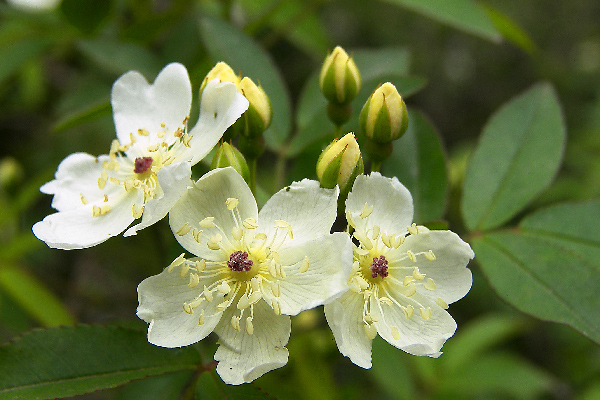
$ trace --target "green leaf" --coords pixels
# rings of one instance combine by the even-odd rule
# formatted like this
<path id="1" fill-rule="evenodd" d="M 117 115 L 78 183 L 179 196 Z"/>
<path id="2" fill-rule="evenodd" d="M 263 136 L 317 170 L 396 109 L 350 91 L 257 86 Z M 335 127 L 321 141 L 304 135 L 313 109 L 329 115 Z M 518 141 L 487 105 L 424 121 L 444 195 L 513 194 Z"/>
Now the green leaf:
<path id="1" fill-rule="evenodd" d="M 525 206 L 550 184 L 559 168 L 565 143 L 565 127 L 558 99 L 551 85 L 545 83 L 536 85 L 528 91 L 512 100 L 493 115 L 484 129 L 478 145 L 467 168 L 464 184 L 462 204 L 462 213 L 467 226 L 470 230 L 488 230 L 502 225 L 523 210 Z"/>
<path id="2" fill-rule="evenodd" d="M 30 37 L 0 46 L 0 70 L 0 84 L 1 84 L 24 65 L 28 62 L 35 59 L 45 53 L 51 44 L 51 40 L 41 37 Z"/>
<path id="3" fill-rule="evenodd" d="M 83 108 L 62 117 L 52 128 L 53 133 L 58 133 L 89 122 L 101 117 L 112 115 L 112 109 L 110 103 L 105 101 L 101 101 L 94 104 L 88 105 Z"/>
<path id="4" fill-rule="evenodd" d="M 518 309 L 540 319 L 567 324 L 594 341 L 600 344 L 600 299 L 597 294 L 597 284 L 600 280 L 600 270 L 598 263 L 600 252 L 600 201 L 559 205 L 538 211 L 523 220 L 517 231 L 492 233 L 473 238 L 472 245 L 481 268 L 492 286 L 501 297 Z"/>
<path id="5" fill-rule="evenodd" d="M 73 396 L 118 386 L 133 380 L 177 371 L 196 370 L 201 363 L 200 357 L 197 351 L 191 347 L 176 349 L 165 349 L 149 344 L 143 332 L 124 328 L 95 326 L 75 326 L 43 329 L 31 331 L 0 348 L 0 399 L 42 399 Z"/>
<path id="6" fill-rule="evenodd" d="M 500 42 L 502 38 L 500 34 L 483 10 L 472 0 L 383 0 L 383 1 L 409 9 L 465 32 L 470 33 L 485 39 L 496 42 Z"/>
<path id="7" fill-rule="evenodd" d="M 125 42 L 101 38 L 102 39 L 84 40 L 77 42 L 77 48 L 105 71 L 116 75 L 120 75 L 131 70 L 134 70 L 139 72 L 151 81 L 164 66 L 154 54 L 145 48 L 136 44 Z"/>
<path id="8" fill-rule="evenodd" d="M 25 269 L 18 266 L 4 265 L 0 269 L 0 287 L 2 291 L 6 293 L 24 310 L 43 325 L 46 326 L 69 325 L 75 322 L 74 318 L 55 295 L 33 276 L 28 273 Z"/>
<path id="9" fill-rule="evenodd" d="M 273 400 L 275 398 L 264 392 L 253 383 L 235 386 L 225 384 L 217 374 L 215 370 L 211 370 L 201 375 L 196 388 L 196 395 L 198 400 L 268 400 Z"/>
<path id="10" fill-rule="evenodd" d="M 250 77 L 254 82 L 258 82 L 263 87 L 270 99 L 273 109 L 273 119 L 271 125 L 264 134 L 265 139 L 268 147 L 276 150 L 284 143 L 291 131 L 291 102 L 283 78 L 269 54 L 250 37 L 229 25 L 219 20 L 204 18 L 200 22 L 201 37 L 206 48 L 213 61 L 224 61 L 236 72 L 240 71 L 242 75 Z"/>
<path id="11" fill-rule="evenodd" d="M 372 367 L 368 373 L 372 379 L 394 398 L 401 400 L 409 400 L 417 398 L 416 393 L 417 389 L 415 383 L 418 380 L 414 377 L 415 372 L 406 361 L 407 355 L 399 349 L 394 347 L 378 336 L 372 341 Z"/>
<path id="12" fill-rule="evenodd" d="M 415 208 L 414 221 L 419 223 L 441 219 L 444 213 L 448 187 L 445 159 L 439 136 L 430 121 L 421 112 L 411 111 L 409 115 L 409 127 L 405 134 L 399 139 L 393 143 L 394 149 L 390 158 L 383 163 L 382 172 L 387 176 L 396 176 L 411 192 Z"/>
<path id="13" fill-rule="evenodd" d="M 496 27 L 502 35 L 506 39 L 530 54 L 532 54 L 538 50 L 537 46 L 526 32 L 512 20 L 510 18 L 491 6 L 483 4 L 481 6 Z"/>

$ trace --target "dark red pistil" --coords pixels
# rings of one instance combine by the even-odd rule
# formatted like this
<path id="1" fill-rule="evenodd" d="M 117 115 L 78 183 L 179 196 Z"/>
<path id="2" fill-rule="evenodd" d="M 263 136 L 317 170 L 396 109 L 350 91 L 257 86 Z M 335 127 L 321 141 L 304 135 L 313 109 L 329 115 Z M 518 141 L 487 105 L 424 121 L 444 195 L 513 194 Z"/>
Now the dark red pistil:
<path id="1" fill-rule="evenodd" d="M 233 271 L 240 272 L 246 272 L 250 270 L 253 264 L 253 260 L 248 260 L 248 253 L 244 251 L 236 251 L 230 255 L 230 259 L 227 263 L 228 267 Z"/>
<path id="2" fill-rule="evenodd" d="M 376 278 L 378 276 L 382 276 L 380 277 L 384 278 L 388 276 L 388 262 L 383 255 L 378 258 L 374 256 L 372 264 L 370 268 L 372 273 L 372 278 Z"/>
<path id="3" fill-rule="evenodd" d="M 134 173 L 140 174 L 145 172 L 151 167 L 153 160 L 151 157 L 139 157 L 134 160 L 136 161 L 135 162 Z"/>

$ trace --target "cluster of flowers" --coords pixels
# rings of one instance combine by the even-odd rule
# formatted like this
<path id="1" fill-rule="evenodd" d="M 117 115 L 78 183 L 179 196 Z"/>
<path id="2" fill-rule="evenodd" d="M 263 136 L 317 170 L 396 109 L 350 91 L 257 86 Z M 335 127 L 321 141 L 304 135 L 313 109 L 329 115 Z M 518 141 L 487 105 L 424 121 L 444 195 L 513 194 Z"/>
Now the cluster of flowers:
<path id="1" fill-rule="evenodd" d="M 251 93 L 261 94 L 263 89 L 234 75 L 229 81 L 208 75 L 202 87 L 199 120 L 191 130 L 186 126 L 193 96 L 187 71 L 181 64 L 169 64 L 151 85 L 137 72 L 128 72 L 115 82 L 111 97 L 117 134 L 108 154 L 96 157 L 83 153 L 70 154 L 59 166 L 54 180 L 42 186 L 41 192 L 54 195 L 52 205 L 58 211 L 33 226 L 34 234 L 53 248 L 70 249 L 91 247 L 125 231 L 127 237 L 167 216 L 177 242 L 196 257 L 179 256 L 159 274 L 146 279 L 138 285 L 139 306 L 136 314 L 149 324 L 148 339 L 151 344 L 170 348 L 191 345 L 216 332 L 220 345 L 214 357 L 218 362 L 217 371 L 227 384 L 247 383 L 287 363 L 291 316 L 324 304 L 325 316 L 341 353 L 363 368 L 371 367 L 371 343 L 377 334 L 396 347 L 415 355 L 439 356 L 442 345 L 454 332 L 457 325 L 446 309 L 470 290 L 472 273 L 465 267 L 474 255 L 469 246 L 451 231 L 431 231 L 412 222 L 413 208 L 411 193 L 395 178 L 387 178 L 376 172 L 365 175 L 344 164 L 356 165 L 356 157 L 348 152 L 350 136 L 336 142 L 326 150 L 343 156 L 324 156 L 320 162 L 337 165 L 336 176 L 345 167 L 353 177 L 340 204 L 340 186 L 307 179 L 296 182 L 274 194 L 259 211 L 250 186 L 235 167 L 215 168 L 193 183 L 190 168 L 206 156 L 238 118 L 246 118 L 246 128 L 269 102 L 254 104 Z M 347 219 L 345 232 L 330 232 L 338 214 Z M 318 176 L 327 175 L 328 168 L 322 167 Z M 230 71 L 221 62 L 215 69 Z"/>

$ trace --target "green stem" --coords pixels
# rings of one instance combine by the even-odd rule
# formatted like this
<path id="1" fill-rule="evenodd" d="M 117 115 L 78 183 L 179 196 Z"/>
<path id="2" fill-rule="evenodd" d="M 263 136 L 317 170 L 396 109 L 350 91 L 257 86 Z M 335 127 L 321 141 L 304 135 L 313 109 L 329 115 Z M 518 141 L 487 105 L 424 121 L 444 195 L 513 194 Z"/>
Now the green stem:
<path id="1" fill-rule="evenodd" d="M 371 166 L 371 172 L 379 172 L 381 168 L 382 162 L 383 161 L 372 161 Z"/>

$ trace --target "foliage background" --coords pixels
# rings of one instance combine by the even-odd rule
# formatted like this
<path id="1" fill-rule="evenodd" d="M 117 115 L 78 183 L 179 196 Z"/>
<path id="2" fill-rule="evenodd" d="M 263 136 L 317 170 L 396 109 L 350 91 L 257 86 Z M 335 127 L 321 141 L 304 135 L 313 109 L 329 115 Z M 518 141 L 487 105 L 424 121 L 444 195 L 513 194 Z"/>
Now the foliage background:
<path id="1" fill-rule="evenodd" d="M 443 219 L 469 243 L 473 237 L 464 224 L 461 212 L 461 189 L 467 163 L 485 124 L 499 107 L 540 81 L 551 82 L 560 100 L 568 134 L 562 165 L 553 183 L 508 223 L 513 226 L 532 210 L 558 202 L 591 200 L 600 196 L 600 24 L 600 3 L 593 0 L 550 2 L 541 0 L 429 1 L 294 0 L 224 1 L 63 0 L 58 10 L 42 13 L 26 13 L 0 2 L 0 130 L 3 140 L 0 154 L 0 340 L 3 344 L 34 328 L 79 323 L 130 327 L 140 331 L 134 339 L 143 341 L 146 325 L 135 317 L 137 283 L 161 270 L 181 251 L 164 221 L 132 238 L 116 238 L 90 249 L 75 251 L 50 250 L 31 234 L 31 226 L 50 212 L 51 198 L 38 192 L 39 186 L 51 179 L 60 161 L 73 151 L 105 154 L 115 134 L 109 102 L 111 84 L 124 72 L 136 68 L 151 81 L 166 63 L 177 61 L 187 66 L 195 89 L 215 62 L 223 59 L 253 78 L 268 74 L 260 60 L 269 59 L 280 74 L 277 93 L 269 92 L 279 121 L 297 135 L 296 161 L 283 158 L 286 129 L 270 133 L 269 152 L 262 158 L 259 179 L 264 197 L 296 178 L 315 178 L 314 163 L 328 137 L 305 144 L 304 132 L 315 128 L 305 122 L 302 103 L 305 88 L 329 49 L 339 44 L 350 52 L 393 48 L 401 59 L 396 65 L 408 107 L 438 129 L 447 168 L 441 178 Z M 423 399 L 600 399 L 600 350 L 594 342 L 567 326 L 544 322 L 512 309 L 491 289 L 476 258 L 470 265 L 475 278 L 471 292 L 450 309 L 459 327 L 438 361 L 408 356 L 377 339 L 374 344 L 374 367 L 367 371 L 353 365 L 338 353 L 320 309 L 294 318 L 289 364 L 242 388 L 225 388 L 210 368 L 216 341 L 211 337 L 196 346 L 207 368 L 166 368 L 170 355 L 156 354 L 165 369 L 146 374 L 156 376 L 81 397 L 92 399 L 126 399 L 209 398 L 264 397 L 320 399 L 418 398 Z M 91 326 L 89 341 L 71 343 L 103 350 L 106 339 Z M 247 41 L 257 46 L 256 62 L 236 67 L 235 62 L 248 50 Z M 460 19 L 448 18 L 465 4 L 482 12 L 483 21 L 459 12 Z M 69 346 L 46 362 L 62 361 L 69 369 Z M 48 349 L 32 347 L 31 357 L 43 359 Z M 589 293 L 597 292 L 600 281 L 587 281 Z M 0 350 L 0 364 L 12 365 L 6 354 Z M 375 68 L 380 60 L 370 57 L 369 68 Z M 109 351 L 119 353 L 119 341 Z M 122 378 L 122 383 L 145 374 Z M 432 5 L 428 11 L 414 4 Z M 321 122 L 319 130 L 333 129 Z M 128 332 L 119 338 L 128 344 Z M 291 115 L 282 110 L 287 101 Z M 152 352 L 143 346 L 139 353 Z"/>

